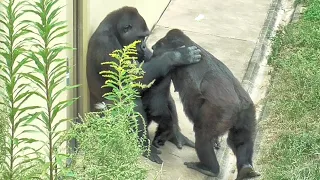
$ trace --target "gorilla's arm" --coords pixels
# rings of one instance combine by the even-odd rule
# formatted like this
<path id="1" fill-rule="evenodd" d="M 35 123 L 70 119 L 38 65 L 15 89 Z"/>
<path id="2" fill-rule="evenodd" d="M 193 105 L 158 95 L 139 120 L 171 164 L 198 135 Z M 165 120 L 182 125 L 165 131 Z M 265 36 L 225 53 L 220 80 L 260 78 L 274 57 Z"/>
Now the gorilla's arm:
<path id="1" fill-rule="evenodd" d="M 143 64 L 142 69 L 144 70 L 145 74 L 142 80 L 141 81 L 142 84 L 147 84 L 156 79 L 160 77 L 163 77 L 174 67 L 171 62 L 170 64 L 171 59 L 174 55 L 170 54 L 172 53 L 166 53 L 168 54 L 164 54 L 161 56 L 151 58 L 151 60 Z"/>
<path id="2" fill-rule="evenodd" d="M 164 76 L 174 68 L 177 66 L 185 65 L 199 62 L 201 59 L 200 51 L 196 46 L 182 48 L 174 51 L 169 51 L 164 53 L 160 56 L 154 57 L 150 57 L 151 53 L 147 53 L 146 57 L 147 61 L 145 61 L 142 67 L 145 73 L 143 77 L 140 81 L 143 84 L 148 84 L 155 79 L 157 79 Z M 102 32 L 97 36 L 92 37 L 99 37 L 99 39 L 93 39 L 89 42 L 88 53 L 88 58 L 91 63 L 87 62 L 87 67 L 89 71 L 92 70 L 94 74 L 103 70 L 114 70 L 108 65 L 100 65 L 107 60 L 108 62 L 115 61 L 109 54 L 118 49 L 122 49 L 122 47 L 115 36 L 106 32 Z M 92 62 L 96 62 L 92 64 Z"/>
<path id="3" fill-rule="evenodd" d="M 170 51 L 166 52 L 159 56 L 153 57 L 148 61 L 143 64 L 142 69 L 144 70 L 145 74 L 142 80 L 141 79 L 141 83 L 146 84 L 148 84 L 155 79 L 160 78 L 158 77 L 163 77 L 174 68 L 177 66 L 179 66 L 196 63 L 200 61 L 201 59 L 200 51 L 196 46 L 193 46 L 189 47 L 178 49 L 174 51 Z"/>

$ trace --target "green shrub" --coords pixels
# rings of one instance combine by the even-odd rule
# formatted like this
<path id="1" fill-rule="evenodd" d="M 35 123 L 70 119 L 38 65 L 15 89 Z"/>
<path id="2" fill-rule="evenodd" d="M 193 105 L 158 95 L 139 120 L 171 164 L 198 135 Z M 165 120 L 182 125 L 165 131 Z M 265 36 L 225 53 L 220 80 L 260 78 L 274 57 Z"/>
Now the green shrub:
<path id="1" fill-rule="evenodd" d="M 146 171 L 139 160 L 144 150 L 142 144 L 143 139 L 138 139 L 137 122 L 137 117 L 141 115 L 134 111 L 135 105 L 134 100 L 139 94 L 136 88 L 144 88 L 148 86 L 135 82 L 144 75 L 141 67 L 137 66 L 134 55 L 137 41 L 121 50 L 116 50 L 110 55 L 118 61 L 104 64 L 109 64 L 113 67 L 115 71 L 100 72 L 103 76 L 108 78 L 104 87 L 112 87 L 113 91 L 104 95 L 105 98 L 114 103 L 111 105 L 106 105 L 105 109 L 102 114 L 96 113 L 89 113 L 83 118 L 84 124 L 75 124 L 72 129 L 71 135 L 76 138 L 79 143 L 79 150 L 74 158 L 73 169 L 77 179 L 101 179 L 106 180 L 110 179 L 114 180 L 119 179 L 127 180 L 146 179 Z"/>
<path id="2" fill-rule="evenodd" d="M 304 13 L 304 18 L 305 20 L 316 21 L 320 21 L 320 0 L 309 0 L 308 4 L 308 8 L 307 9 Z"/>
<path id="3" fill-rule="evenodd" d="M 319 179 L 320 175 L 320 160 L 319 156 L 320 148 L 320 126 L 319 122 L 320 114 L 320 40 L 320 23 L 315 21 L 317 12 L 320 11 L 319 1 L 315 5 L 316 0 L 310 0 L 307 4 L 308 9 L 304 15 L 304 18 L 295 23 L 291 23 L 278 32 L 273 45 L 273 52 L 269 60 L 269 64 L 275 68 L 272 74 L 272 79 L 267 98 L 268 102 L 266 106 L 268 110 L 268 118 L 264 121 L 262 121 L 265 140 L 262 144 L 262 155 L 260 159 L 261 166 L 263 171 L 262 178 L 267 180 L 272 179 L 286 180 L 305 179 Z"/>

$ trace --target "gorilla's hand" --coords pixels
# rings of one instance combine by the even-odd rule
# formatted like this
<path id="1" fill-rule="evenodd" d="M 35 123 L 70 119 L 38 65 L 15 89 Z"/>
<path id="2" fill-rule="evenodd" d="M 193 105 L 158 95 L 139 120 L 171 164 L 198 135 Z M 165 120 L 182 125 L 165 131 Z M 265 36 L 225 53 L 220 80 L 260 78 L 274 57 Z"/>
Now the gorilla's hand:
<path id="1" fill-rule="evenodd" d="M 177 49 L 174 51 L 173 52 L 173 57 L 172 59 L 174 64 L 179 66 L 180 65 L 186 65 L 196 63 L 200 61 L 201 59 L 201 50 L 195 46 L 190 46 L 192 47 L 184 47 Z"/>

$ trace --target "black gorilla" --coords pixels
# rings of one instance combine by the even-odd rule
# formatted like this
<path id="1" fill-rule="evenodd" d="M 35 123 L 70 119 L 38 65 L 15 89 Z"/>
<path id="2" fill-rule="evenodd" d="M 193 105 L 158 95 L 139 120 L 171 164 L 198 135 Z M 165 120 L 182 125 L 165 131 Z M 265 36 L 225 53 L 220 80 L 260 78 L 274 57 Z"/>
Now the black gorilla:
<path id="1" fill-rule="evenodd" d="M 87 60 L 87 79 L 90 95 L 90 111 L 97 111 L 97 110 L 95 105 L 100 102 L 111 103 L 101 96 L 105 93 L 113 90 L 110 88 L 101 88 L 106 80 L 106 79 L 99 74 L 100 71 L 105 70 L 114 70 L 107 66 L 102 66 L 101 63 L 107 61 L 115 61 L 109 54 L 116 49 L 120 49 L 136 40 L 141 40 L 142 42 L 137 48 L 139 61 L 140 61 L 151 56 L 151 51 L 146 48 L 144 40 L 150 33 L 145 22 L 145 21 L 135 8 L 131 7 L 123 7 L 108 14 L 98 27 L 91 37 L 88 45 Z M 156 57 L 155 60 L 145 62 L 142 67 L 145 72 L 143 79 L 139 82 L 147 84 L 156 79 L 162 78 L 173 69 L 178 66 L 200 62 L 201 57 L 200 50 L 194 46 L 173 51 L 169 51 L 160 56 Z M 151 146 L 151 152 L 149 158 L 151 160 L 158 163 L 162 163 L 162 161 L 156 153 L 161 153 L 153 146 Z M 136 109 L 147 121 L 147 116 L 145 112 L 141 98 L 136 99 L 137 106 Z M 142 119 L 139 119 L 139 123 L 140 137 L 142 137 L 144 130 Z M 149 145 L 148 141 L 145 141 L 145 146 Z M 142 89 L 140 93 L 144 93 Z M 148 140 L 149 136 L 147 132 Z M 144 154 L 146 157 L 147 153 Z"/>
<path id="2" fill-rule="evenodd" d="M 209 176 L 218 176 L 220 169 L 213 147 L 218 137 L 229 131 L 228 138 L 228 144 L 231 148 L 236 156 L 238 173 L 237 179 L 241 179 L 260 175 L 254 171 L 252 163 L 253 145 L 253 140 L 256 128 L 255 107 L 248 93 L 242 87 L 240 83 L 226 66 L 212 55 L 194 42 L 181 31 L 177 29 L 171 30 L 152 47 L 154 57 L 160 56 L 167 51 L 173 51 L 186 46 L 196 46 L 201 49 L 201 53 L 202 59 L 199 63 L 177 68 L 171 74 L 175 90 L 178 91 L 186 114 L 194 124 L 195 138 L 195 146 L 200 162 L 185 162 L 186 166 Z"/>
<path id="3" fill-rule="evenodd" d="M 184 144 L 185 145 L 195 148 L 194 143 L 182 134 L 179 127 L 178 121 L 178 117 L 175 104 L 170 92 L 170 86 L 171 80 L 170 73 L 164 77 L 158 78 L 154 83 L 152 87 L 146 90 L 142 94 L 142 100 L 147 117 L 147 124 L 149 125 L 152 119 L 159 124 L 152 144 L 156 147 L 163 146 L 166 140 L 168 140 L 175 144 L 180 150 Z M 149 57 L 146 62 L 150 61 Z"/>

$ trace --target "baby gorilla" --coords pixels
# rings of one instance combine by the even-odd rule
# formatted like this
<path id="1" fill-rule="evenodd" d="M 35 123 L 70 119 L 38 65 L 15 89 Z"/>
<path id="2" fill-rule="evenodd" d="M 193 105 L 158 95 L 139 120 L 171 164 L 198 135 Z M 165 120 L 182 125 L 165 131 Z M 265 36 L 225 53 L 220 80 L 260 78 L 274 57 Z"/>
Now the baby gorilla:
<path id="1" fill-rule="evenodd" d="M 214 143 L 217 142 L 218 137 L 229 131 L 228 138 L 228 144 L 236 156 L 237 160 L 237 168 L 238 172 L 237 179 L 249 178 L 261 175 L 255 171 L 252 164 L 253 147 L 254 143 L 253 140 L 256 128 L 255 107 L 248 93 L 242 87 L 240 83 L 234 76 L 232 72 L 220 61 L 189 38 L 181 31 L 177 29 L 170 30 L 170 31 L 152 47 L 154 56 L 159 56 L 168 51 L 175 50 L 187 46 L 197 46 L 201 51 L 201 55 L 202 59 L 199 63 L 186 66 L 181 66 L 171 73 L 171 77 L 176 91 L 178 91 L 187 117 L 194 123 L 195 139 L 195 147 L 200 162 L 185 162 L 186 166 L 209 176 L 218 176 L 220 169 L 214 150 Z"/>

